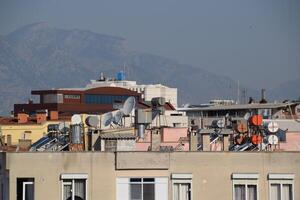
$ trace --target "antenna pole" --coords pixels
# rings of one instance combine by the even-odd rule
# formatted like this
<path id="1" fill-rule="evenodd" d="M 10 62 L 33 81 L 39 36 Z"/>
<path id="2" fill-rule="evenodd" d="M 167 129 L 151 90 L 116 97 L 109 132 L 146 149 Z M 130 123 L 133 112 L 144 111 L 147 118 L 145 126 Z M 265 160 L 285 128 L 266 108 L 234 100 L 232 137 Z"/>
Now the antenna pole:
<path id="1" fill-rule="evenodd" d="M 238 81 L 237 85 L 238 83 L 237 88 L 237 104 L 241 103 L 239 102 L 239 98 L 240 94 L 238 93 L 240 93 L 239 89 L 240 91 L 239 86 L 239 79 Z"/>

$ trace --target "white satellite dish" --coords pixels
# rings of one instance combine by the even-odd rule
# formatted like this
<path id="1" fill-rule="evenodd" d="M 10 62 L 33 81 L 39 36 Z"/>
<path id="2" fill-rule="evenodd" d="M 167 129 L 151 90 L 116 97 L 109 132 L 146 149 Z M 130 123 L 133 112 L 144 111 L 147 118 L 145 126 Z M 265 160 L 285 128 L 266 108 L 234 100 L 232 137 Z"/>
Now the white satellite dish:
<path id="1" fill-rule="evenodd" d="M 123 116 L 123 112 L 119 110 L 119 111 L 116 112 L 113 117 L 113 123 L 118 125 L 121 120 Z"/>
<path id="2" fill-rule="evenodd" d="M 113 120 L 113 116 L 111 112 L 109 112 L 102 115 L 102 121 L 101 119 L 102 123 L 101 124 L 105 127 L 111 124 L 112 120 Z"/>
<path id="3" fill-rule="evenodd" d="M 278 123 L 277 123 L 273 121 L 270 122 L 270 124 L 269 122 L 267 127 L 269 132 L 274 133 L 278 131 L 279 127 Z"/>
<path id="4" fill-rule="evenodd" d="M 65 132 L 69 131 L 70 127 L 69 123 L 64 122 L 60 122 L 58 125 L 58 130 L 63 133 L 64 132 Z"/>
<path id="5" fill-rule="evenodd" d="M 121 110 L 124 114 L 125 115 L 129 115 L 135 107 L 135 98 L 133 97 L 129 97 L 129 99 L 128 97 L 124 103 L 123 108 Z"/>
<path id="6" fill-rule="evenodd" d="M 77 125 L 81 123 L 81 116 L 77 114 L 76 114 L 72 116 L 71 119 L 71 123 L 72 125 L 76 125 L 77 123 Z"/>
<path id="7" fill-rule="evenodd" d="M 248 121 L 250 117 L 251 116 L 249 112 L 247 112 L 244 116 L 243 118 Z"/>
<path id="8" fill-rule="evenodd" d="M 269 135 L 268 138 L 268 143 L 272 145 L 277 145 L 279 141 L 278 137 L 275 135 Z"/>
<path id="9" fill-rule="evenodd" d="M 96 116 L 88 116 L 86 119 L 86 123 L 88 126 L 96 128 L 99 124 L 99 122 L 100 122 L 98 117 Z"/>

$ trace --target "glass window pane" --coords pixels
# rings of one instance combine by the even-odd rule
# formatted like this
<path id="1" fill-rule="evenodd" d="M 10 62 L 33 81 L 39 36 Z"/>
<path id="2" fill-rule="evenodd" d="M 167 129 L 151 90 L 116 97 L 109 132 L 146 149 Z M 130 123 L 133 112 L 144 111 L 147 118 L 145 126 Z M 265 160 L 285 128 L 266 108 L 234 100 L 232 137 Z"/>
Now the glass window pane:
<path id="1" fill-rule="evenodd" d="M 75 187 L 74 185 L 75 193 L 75 200 L 85 200 L 85 184 L 86 180 L 82 179 L 77 179 L 79 180 L 75 180 Z"/>
<path id="2" fill-rule="evenodd" d="M 142 185 L 140 184 L 130 184 L 130 199 L 133 200 L 142 200 Z"/>
<path id="3" fill-rule="evenodd" d="M 271 196 L 270 199 L 275 200 L 280 200 L 280 195 L 281 197 L 280 190 L 280 184 L 271 184 L 271 188 L 270 195 Z"/>
<path id="4" fill-rule="evenodd" d="M 34 200 L 34 178 L 17 178 L 17 200 L 23 200 L 23 194 L 25 198 L 25 200 Z"/>
<path id="5" fill-rule="evenodd" d="M 144 177 L 143 182 L 154 182 L 154 178 L 145 178 Z"/>
<path id="6" fill-rule="evenodd" d="M 292 185 L 290 184 L 283 184 L 282 187 L 282 194 L 283 200 L 293 200 L 292 197 L 293 199 L 292 192 Z"/>
<path id="7" fill-rule="evenodd" d="M 246 186 L 248 187 L 248 200 L 257 200 L 257 186 L 255 185 L 250 185 Z"/>
<path id="8" fill-rule="evenodd" d="M 144 184 L 143 187 L 143 200 L 154 200 L 155 198 L 155 189 L 154 184 Z"/>
<path id="9" fill-rule="evenodd" d="M 245 185 L 234 185 L 234 190 L 235 200 L 244 200 L 246 199 L 245 192 Z"/>
<path id="10" fill-rule="evenodd" d="M 130 182 L 141 182 L 141 178 L 130 178 Z"/>
<path id="11" fill-rule="evenodd" d="M 34 200 L 34 185 L 32 184 L 25 184 L 25 200 Z"/>
<path id="12" fill-rule="evenodd" d="M 179 187 L 179 200 L 188 200 L 192 199 L 190 197 L 190 184 L 188 183 L 181 183 Z"/>
<path id="13" fill-rule="evenodd" d="M 64 185 L 63 188 L 63 200 L 72 200 L 72 194 L 71 189 L 72 191 L 72 185 Z"/>
<path id="14" fill-rule="evenodd" d="M 173 200 L 179 200 L 179 184 L 175 183 L 173 186 Z"/>

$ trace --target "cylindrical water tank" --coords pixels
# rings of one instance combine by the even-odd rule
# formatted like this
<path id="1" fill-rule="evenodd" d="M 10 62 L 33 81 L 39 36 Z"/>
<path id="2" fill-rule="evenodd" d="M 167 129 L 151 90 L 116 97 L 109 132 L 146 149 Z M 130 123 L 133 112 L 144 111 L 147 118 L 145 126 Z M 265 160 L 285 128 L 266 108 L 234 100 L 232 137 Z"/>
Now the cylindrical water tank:
<path id="1" fill-rule="evenodd" d="M 81 126 L 79 125 L 73 125 L 72 128 L 71 140 L 72 144 L 78 144 L 82 143 L 81 132 Z"/>
<path id="2" fill-rule="evenodd" d="M 138 124 L 138 137 L 140 138 L 144 138 L 145 129 L 145 125 L 143 124 Z"/>

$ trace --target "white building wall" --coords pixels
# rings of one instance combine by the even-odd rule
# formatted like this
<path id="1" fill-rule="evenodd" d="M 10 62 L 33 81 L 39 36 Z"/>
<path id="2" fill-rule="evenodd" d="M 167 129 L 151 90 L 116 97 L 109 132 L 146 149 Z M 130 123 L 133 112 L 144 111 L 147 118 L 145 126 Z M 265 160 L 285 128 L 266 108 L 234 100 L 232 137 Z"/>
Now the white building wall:
<path id="1" fill-rule="evenodd" d="M 152 98 L 157 97 L 164 97 L 166 100 L 166 102 L 170 102 L 176 109 L 177 107 L 177 88 L 172 88 L 159 84 L 139 85 L 134 81 L 112 81 L 114 80 L 108 81 L 98 81 L 92 80 L 91 83 L 86 86 L 87 88 L 104 87 L 122 87 L 142 94 L 142 98 L 144 98 L 146 102 L 147 101 L 151 101 Z"/>

